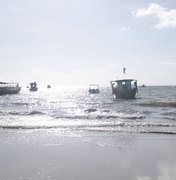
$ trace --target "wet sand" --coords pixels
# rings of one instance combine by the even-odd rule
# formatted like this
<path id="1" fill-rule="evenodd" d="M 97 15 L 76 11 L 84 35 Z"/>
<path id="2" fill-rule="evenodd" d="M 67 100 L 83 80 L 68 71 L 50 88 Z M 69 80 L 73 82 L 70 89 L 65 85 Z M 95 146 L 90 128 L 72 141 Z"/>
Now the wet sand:
<path id="1" fill-rule="evenodd" d="M 42 133 L 36 133 L 31 136 L 27 135 L 22 138 L 22 134 L 16 134 L 15 136 L 11 133 L 7 134 L 1 133 L 0 138 L 0 179 L 7 180 L 11 179 L 16 180 L 33 179 L 37 180 L 49 179 L 54 180 L 58 179 L 67 180 L 118 180 L 176 180 L 176 137 L 168 135 L 152 135 L 144 134 L 112 136 L 108 137 L 59 137 L 42 135 Z"/>

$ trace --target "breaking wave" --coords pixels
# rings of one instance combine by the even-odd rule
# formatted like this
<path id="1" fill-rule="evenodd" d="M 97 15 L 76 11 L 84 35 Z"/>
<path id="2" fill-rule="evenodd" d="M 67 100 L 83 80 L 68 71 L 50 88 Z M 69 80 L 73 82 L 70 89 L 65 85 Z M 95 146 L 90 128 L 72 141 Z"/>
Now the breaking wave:
<path id="1" fill-rule="evenodd" d="M 121 114 L 117 115 L 113 114 L 92 114 L 90 115 L 67 115 L 61 116 L 63 115 L 54 115 L 53 117 L 57 119 L 74 119 L 72 120 L 77 119 L 85 119 L 89 120 L 94 119 L 100 119 L 98 120 L 103 119 L 129 119 L 134 120 L 139 119 L 143 119 L 146 117 L 142 115 L 135 115 L 131 114 L 133 115 Z"/>
<path id="2" fill-rule="evenodd" d="M 105 129 L 103 130 L 112 131 L 119 131 L 118 127 L 128 130 L 135 130 L 135 132 L 139 132 L 141 133 L 148 132 L 152 133 L 161 132 L 160 130 L 162 130 L 163 133 L 163 128 L 171 128 L 175 129 L 176 125 L 170 124 L 164 123 L 166 124 L 148 123 L 140 123 L 142 122 L 134 123 L 122 121 L 118 121 L 120 122 L 96 122 L 92 123 L 88 122 L 79 122 L 63 123 L 58 122 L 57 124 L 53 125 L 53 124 L 49 122 L 42 125 L 28 124 L 29 125 L 24 124 L 18 125 L 20 124 L 12 124 L 8 125 L 0 124 L 0 129 L 52 129 L 61 129 L 65 128 L 74 129 L 79 129 L 79 130 L 83 129 L 92 128 L 92 130 L 102 130 L 103 127 Z M 155 130 L 153 129 L 152 131 L 150 128 L 155 128 Z M 158 128 L 158 132 L 156 129 L 156 128 Z M 97 128 L 98 129 L 93 129 L 93 128 Z M 145 131 L 148 130 L 149 129 L 149 131 Z M 168 132 L 167 130 L 166 133 Z"/>
<path id="3" fill-rule="evenodd" d="M 48 112 L 50 111 L 39 110 L 25 111 L 6 111 L 0 111 L 0 114 L 6 115 L 19 116 L 31 116 L 40 115 L 38 116 L 46 115 L 49 117 L 51 117 L 57 119 L 73 119 L 71 120 L 80 119 L 84 119 L 88 120 L 95 119 L 130 119 L 132 120 L 143 119 L 146 117 L 142 114 L 138 113 L 134 113 L 116 112 L 112 112 L 109 110 L 101 110 L 90 108 L 78 113 L 74 113 L 70 114 L 57 110 L 59 111 Z"/>

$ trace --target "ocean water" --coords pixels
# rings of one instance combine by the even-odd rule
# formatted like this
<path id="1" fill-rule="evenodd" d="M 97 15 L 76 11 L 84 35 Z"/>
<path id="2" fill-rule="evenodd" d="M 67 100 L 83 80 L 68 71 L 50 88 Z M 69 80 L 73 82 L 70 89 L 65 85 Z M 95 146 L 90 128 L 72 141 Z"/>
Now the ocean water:
<path id="1" fill-rule="evenodd" d="M 8 95 L 0 96 L 0 129 L 1 135 L 10 133 L 14 136 L 22 133 L 25 134 L 25 138 L 21 137 L 21 141 L 27 141 L 27 136 L 29 137 L 36 133 L 45 132 L 46 136 L 73 137 L 95 137 L 99 136 L 104 137 L 123 135 L 128 134 L 132 135 L 139 134 L 155 134 L 155 136 L 159 136 L 160 134 L 174 136 L 176 135 L 176 87 L 168 86 L 150 86 L 146 87 L 139 87 L 139 91 L 135 99 L 129 100 L 115 99 L 112 95 L 111 88 L 109 87 L 101 88 L 100 94 L 95 94 L 93 95 L 89 94 L 87 88 L 53 88 L 49 89 L 43 88 L 39 88 L 38 92 L 31 92 L 27 89 L 23 88 L 19 94 L 15 95 Z M 7 141 L 12 142 L 13 140 L 12 135 Z"/>

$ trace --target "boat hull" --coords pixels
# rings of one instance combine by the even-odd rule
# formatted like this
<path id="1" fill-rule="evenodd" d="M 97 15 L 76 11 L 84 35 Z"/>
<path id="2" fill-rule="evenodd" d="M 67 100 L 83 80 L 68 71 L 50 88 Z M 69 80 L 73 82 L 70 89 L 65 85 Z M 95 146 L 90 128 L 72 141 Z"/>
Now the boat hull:
<path id="1" fill-rule="evenodd" d="M 100 90 L 98 89 L 89 89 L 89 93 L 92 94 L 99 94 L 100 92 Z"/>
<path id="2" fill-rule="evenodd" d="M 28 90 L 33 91 L 38 91 L 38 88 L 31 88 Z"/>
<path id="3" fill-rule="evenodd" d="M 113 90 L 113 95 L 114 93 L 115 98 L 128 99 L 134 99 L 136 95 L 137 92 L 136 89 L 126 90 L 120 91 L 122 90 L 118 90 L 118 88 Z"/>
<path id="4" fill-rule="evenodd" d="M 13 94 L 18 94 L 20 92 L 21 88 L 19 87 L 15 88 L 0 88 L 0 95 Z"/>

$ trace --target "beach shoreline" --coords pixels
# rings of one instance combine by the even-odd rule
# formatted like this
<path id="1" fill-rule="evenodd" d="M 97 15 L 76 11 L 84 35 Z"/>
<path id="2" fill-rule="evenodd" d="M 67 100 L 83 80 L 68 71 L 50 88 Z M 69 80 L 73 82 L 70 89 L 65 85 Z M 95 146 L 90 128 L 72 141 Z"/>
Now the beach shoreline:
<path id="1" fill-rule="evenodd" d="M 23 136 L 18 132 L 15 138 L 12 133 L 8 133 L 0 137 L 0 159 L 1 157 L 0 166 L 1 171 L 0 175 L 0 179 L 6 180 L 11 179 L 15 180 L 20 179 L 49 179 L 53 180 L 57 179 L 68 180 L 72 179 L 79 180 L 87 180 L 91 179 L 94 180 L 98 179 L 105 180 L 125 179 L 136 180 L 156 179 L 161 180 L 176 180 L 176 137 L 167 135 L 156 135 L 140 134 L 124 135 L 104 137 L 72 137 L 48 136 L 48 135 L 37 132 L 25 139 L 25 133 L 23 134 L 24 140 L 18 138 Z M 8 140 L 13 136 L 13 142 Z M 38 143 L 34 137 L 37 137 Z"/>

